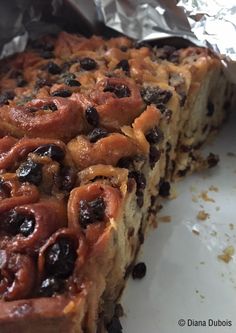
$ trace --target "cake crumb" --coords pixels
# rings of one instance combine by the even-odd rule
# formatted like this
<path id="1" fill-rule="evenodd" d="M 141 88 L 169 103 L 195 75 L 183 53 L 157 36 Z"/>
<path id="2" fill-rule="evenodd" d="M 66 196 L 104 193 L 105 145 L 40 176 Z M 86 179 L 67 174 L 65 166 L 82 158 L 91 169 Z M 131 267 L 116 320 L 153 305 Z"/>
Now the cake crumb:
<path id="1" fill-rule="evenodd" d="M 236 157 L 236 154 L 232 152 L 228 152 L 227 155 L 227 156 L 232 157 Z"/>
<path id="2" fill-rule="evenodd" d="M 192 232 L 197 235 L 201 234 L 200 233 L 198 230 L 194 229 L 192 229 Z"/>
<path id="3" fill-rule="evenodd" d="M 218 259 L 224 261 L 225 263 L 229 263 L 230 259 L 231 261 L 235 252 L 235 250 L 233 246 L 231 246 L 233 245 L 229 246 L 224 249 L 222 254 L 218 255 Z"/>
<path id="4" fill-rule="evenodd" d="M 217 236 L 217 232 L 216 231 L 212 231 L 210 234 L 211 236 L 216 237 Z"/>
<path id="5" fill-rule="evenodd" d="M 171 216 L 165 215 L 167 216 L 163 216 L 159 217 L 160 222 L 169 223 L 171 222 Z"/>
<path id="6" fill-rule="evenodd" d="M 215 203 L 214 202 L 216 201 L 214 199 L 209 197 L 208 194 L 208 192 L 206 191 L 202 191 L 200 195 L 199 194 L 199 198 L 202 198 L 204 201 L 209 202 Z"/>
<path id="7" fill-rule="evenodd" d="M 230 230 L 234 230 L 234 224 L 230 223 L 229 226 Z"/>
<path id="8" fill-rule="evenodd" d="M 212 184 L 209 188 L 209 191 L 218 192 L 219 191 L 218 187 L 217 187 L 213 185 Z"/>
<path id="9" fill-rule="evenodd" d="M 199 211 L 197 215 L 197 219 L 203 221 L 210 217 L 210 215 L 203 210 Z"/>

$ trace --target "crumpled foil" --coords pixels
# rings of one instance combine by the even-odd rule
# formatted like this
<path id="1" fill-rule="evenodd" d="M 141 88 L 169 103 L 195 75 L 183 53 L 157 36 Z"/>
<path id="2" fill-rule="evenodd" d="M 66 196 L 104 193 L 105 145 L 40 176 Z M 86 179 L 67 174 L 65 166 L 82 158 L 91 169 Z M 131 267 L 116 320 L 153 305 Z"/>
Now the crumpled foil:
<path id="1" fill-rule="evenodd" d="M 95 0 L 103 20 L 106 25 L 132 38 L 140 40 L 152 40 L 170 37 L 181 37 L 199 46 L 205 46 L 210 48 L 220 55 L 227 71 L 228 75 L 236 84 L 236 0 L 182 0 L 178 1 L 172 0 Z"/>
<path id="2" fill-rule="evenodd" d="M 73 12 L 74 25 L 79 33 L 87 30 L 94 33 L 98 32 L 97 25 L 98 21 L 102 21 L 104 25 L 132 38 L 147 41 L 173 37 L 181 37 L 199 46 L 208 46 L 221 56 L 223 63 L 232 80 L 236 83 L 236 7 L 235 0 L 120 0 L 10 0 L 3 0 L 0 4 L 0 58 L 24 50 L 29 36 L 36 37 L 46 32 L 57 32 L 60 25 L 64 29 L 65 25 L 61 24 L 64 19 Z M 51 13 L 52 22 L 57 17 L 57 26 L 49 20 L 44 24 L 44 12 Z M 67 7 L 70 7 L 70 11 L 66 11 Z M 67 21 L 71 20 L 70 16 Z"/>

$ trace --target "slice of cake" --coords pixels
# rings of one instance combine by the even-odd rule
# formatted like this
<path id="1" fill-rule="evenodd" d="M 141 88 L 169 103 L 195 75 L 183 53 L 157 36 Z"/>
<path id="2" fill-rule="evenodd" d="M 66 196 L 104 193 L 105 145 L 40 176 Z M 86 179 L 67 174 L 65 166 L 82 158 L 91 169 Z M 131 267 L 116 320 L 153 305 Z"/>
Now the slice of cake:
<path id="1" fill-rule="evenodd" d="M 23 53 L 2 61 L 0 67 L 0 293 L 0 320 L 2 333 L 63 332 L 79 333 L 112 332 L 111 320 L 114 314 L 115 306 L 123 290 L 150 221 L 154 218 L 160 203 L 159 197 L 169 197 L 172 181 L 201 167 L 211 167 L 217 164 L 218 158 L 212 154 L 205 159 L 199 154 L 199 148 L 220 125 L 227 115 L 233 98 L 233 86 L 228 83 L 223 73 L 220 59 L 207 49 L 194 47 L 177 50 L 169 45 L 161 48 L 142 45 L 123 37 L 106 40 L 100 37 L 87 38 L 62 32 L 56 39 L 49 36 L 30 44 L 27 50 Z"/>

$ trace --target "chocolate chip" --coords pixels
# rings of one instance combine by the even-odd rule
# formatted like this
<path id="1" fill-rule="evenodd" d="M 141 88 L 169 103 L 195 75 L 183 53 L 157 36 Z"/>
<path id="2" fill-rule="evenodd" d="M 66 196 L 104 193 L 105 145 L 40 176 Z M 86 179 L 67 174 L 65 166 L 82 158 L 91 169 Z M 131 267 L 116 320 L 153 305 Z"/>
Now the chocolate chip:
<path id="1" fill-rule="evenodd" d="M 20 182 L 28 182 L 33 184 L 37 186 L 38 185 L 41 183 L 42 179 L 42 165 L 37 163 L 36 163 L 30 159 L 29 158 L 26 162 L 22 163 L 16 171 L 16 174 Z"/>
<path id="2" fill-rule="evenodd" d="M 60 279 L 54 278 L 56 277 L 49 277 L 42 281 L 42 282 L 38 292 L 39 296 L 44 297 L 50 297 L 57 293 L 59 293 L 63 291 L 64 289 L 64 281 Z"/>
<path id="3" fill-rule="evenodd" d="M 13 209 L 1 215 L 1 224 L 0 229 L 4 231 L 9 234 L 14 236 L 18 234 L 21 234 L 26 237 L 33 233 L 35 225 L 35 220 L 33 216 L 26 216 L 21 213 L 19 213 L 15 210 Z"/>
<path id="4" fill-rule="evenodd" d="M 153 168 L 157 162 L 158 161 L 159 161 L 161 154 L 160 150 L 158 150 L 155 146 L 151 145 L 150 147 L 149 156 L 149 161 L 151 169 L 153 169 Z"/>
<path id="5" fill-rule="evenodd" d="M 120 68 L 125 72 L 129 72 L 129 68 L 130 69 L 128 60 L 124 59 L 123 59 L 117 64 L 116 68 Z"/>
<path id="6" fill-rule="evenodd" d="M 85 116 L 88 123 L 92 126 L 97 127 L 99 124 L 99 115 L 95 107 L 91 106 L 89 106 L 85 111 Z"/>
<path id="7" fill-rule="evenodd" d="M 141 95 L 145 103 L 149 105 L 152 104 L 154 104 L 161 109 L 161 105 L 163 104 L 164 105 L 169 101 L 172 96 L 172 92 L 169 90 L 164 90 L 158 87 L 147 87 L 141 89 Z"/>
<path id="8" fill-rule="evenodd" d="M 97 65 L 96 61 L 94 59 L 87 57 L 80 60 L 80 65 L 82 69 L 87 70 L 91 70 L 96 69 Z"/>
<path id="9" fill-rule="evenodd" d="M 219 162 L 219 156 L 212 153 L 210 153 L 207 158 L 207 161 L 209 168 L 215 167 Z"/>
<path id="10" fill-rule="evenodd" d="M 49 63 L 48 61 L 47 68 L 48 72 L 53 75 L 56 75 L 61 73 L 61 69 L 60 66 L 55 63 L 51 61 Z"/>
<path id="11" fill-rule="evenodd" d="M 136 264 L 133 269 L 132 274 L 133 279 L 142 279 L 146 274 L 147 269 L 145 263 L 141 262 L 137 264 Z"/>
<path id="12" fill-rule="evenodd" d="M 63 149 L 57 145 L 53 144 L 47 144 L 40 146 L 32 152 L 40 156 L 45 156 L 49 157 L 54 160 L 58 162 L 62 161 L 64 159 L 65 155 L 65 153 Z"/>
<path id="13" fill-rule="evenodd" d="M 78 80 L 67 78 L 66 78 L 64 82 L 65 82 L 66 85 L 73 87 L 77 86 L 77 87 L 81 86 L 81 84 Z"/>
<path id="14" fill-rule="evenodd" d="M 162 131 L 159 127 L 155 126 L 157 127 L 155 127 L 149 131 L 148 131 L 146 135 L 145 134 L 147 141 L 151 144 L 158 144 L 162 142 L 164 138 L 164 135 Z"/>
<path id="15" fill-rule="evenodd" d="M 104 129 L 99 128 L 95 128 L 88 134 L 88 138 L 91 143 L 94 143 L 103 138 L 108 136 L 108 132 Z"/>
<path id="16" fill-rule="evenodd" d="M 8 101 L 13 99 L 15 97 L 15 93 L 12 91 L 6 91 L 1 94 L 0 95 L 0 106 L 2 106 L 9 103 Z"/>
<path id="17" fill-rule="evenodd" d="M 65 279 L 69 277 L 73 272 L 75 263 L 77 256 L 76 250 L 72 240 L 71 239 L 65 238 L 61 238 L 48 248 L 45 254 L 45 266 L 47 274 L 56 277 Z"/>
<path id="18" fill-rule="evenodd" d="M 207 106 L 207 116 L 210 117 L 214 114 L 215 108 L 214 104 L 210 101 L 208 101 Z"/>
<path id="19" fill-rule="evenodd" d="M 129 97 L 131 96 L 131 92 L 129 88 L 125 85 L 121 84 L 116 84 L 118 85 L 113 84 L 113 85 L 108 83 L 106 87 L 105 87 L 103 91 L 106 92 L 110 92 L 115 94 L 118 98 L 122 98 Z"/>
<path id="20" fill-rule="evenodd" d="M 159 195 L 163 197 L 168 197 L 170 194 L 170 189 L 171 187 L 169 182 L 161 180 L 160 182 L 159 189 Z"/>
<path id="21" fill-rule="evenodd" d="M 62 97 L 64 98 L 69 97 L 73 94 L 72 93 L 70 90 L 64 89 L 61 89 L 57 90 L 50 94 L 55 97 Z"/>
<path id="22" fill-rule="evenodd" d="M 82 228 L 86 229 L 86 227 L 90 224 L 92 224 L 99 221 L 103 221 L 105 216 L 105 203 L 102 197 L 99 197 L 91 201 L 83 200 L 81 200 L 79 205 L 80 209 L 79 214 L 79 222 Z"/>

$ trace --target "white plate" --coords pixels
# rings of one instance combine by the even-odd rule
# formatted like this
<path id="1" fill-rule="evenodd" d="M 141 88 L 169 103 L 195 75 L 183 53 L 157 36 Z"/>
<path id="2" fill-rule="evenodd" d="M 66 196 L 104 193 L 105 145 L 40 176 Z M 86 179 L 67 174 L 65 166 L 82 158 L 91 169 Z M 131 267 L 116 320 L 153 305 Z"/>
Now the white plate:
<path id="1" fill-rule="evenodd" d="M 186 178 L 176 185 L 178 195 L 176 199 L 166 202 L 159 214 L 160 216 L 171 215 L 171 223 L 160 223 L 158 228 L 149 233 L 139 259 L 147 264 L 147 274 L 145 278 L 139 281 L 129 281 L 122 301 L 125 313 L 122 323 L 124 333 L 171 333 L 212 332 L 217 333 L 236 332 L 236 260 L 235 256 L 228 264 L 216 258 L 227 247 L 231 245 L 236 246 L 236 157 L 230 156 L 226 153 L 232 152 L 236 154 L 236 112 L 225 125 L 215 141 L 206 149 L 220 155 L 220 165 L 202 174 L 196 174 Z M 232 326 L 211 326 L 209 320 L 231 321 Z M 199 211 L 204 209 L 211 217 L 205 221 L 199 221 L 196 217 Z M 207 190 L 209 198 L 213 198 L 216 202 L 206 202 L 197 196 L 202 192 Z M 180 327 L 178 322 L 181 318 L 186 321 L 184 328 Z M 201 326 L 193 326 L 192 320 L 202 321 Z M 219 192 L 209 191 L 211 185 L 218 188 Z M 199 235 L 192 233 L 193 228 L 199 230 Z"/>

